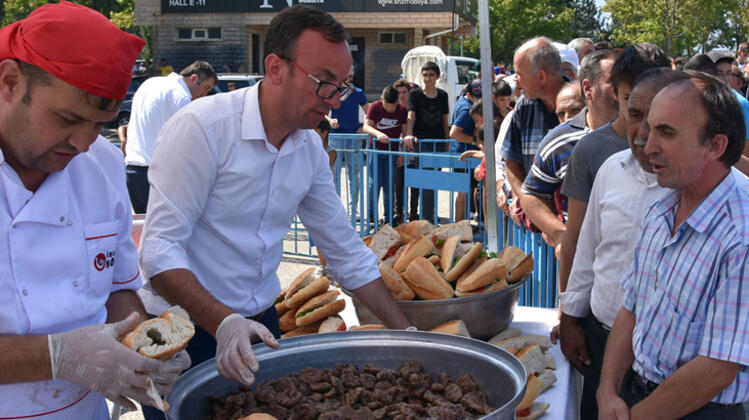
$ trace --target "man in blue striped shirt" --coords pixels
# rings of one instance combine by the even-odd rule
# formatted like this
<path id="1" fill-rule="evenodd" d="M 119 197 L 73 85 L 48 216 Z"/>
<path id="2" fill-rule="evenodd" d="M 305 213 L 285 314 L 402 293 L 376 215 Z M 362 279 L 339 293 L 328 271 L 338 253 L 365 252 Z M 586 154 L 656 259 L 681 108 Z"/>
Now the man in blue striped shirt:
<path id="1" fill-rule="evenodd" d="M 741 403 L 749 398 L 749 288 L 742 284 L 749 274 L 749 180 L 731 167 L 739 158 L 744 147 L 745 129 L 740 107 L 729 87 L 714 77 L 696 72 L 690 78 L 670 84 L 654 98 L 648 117 L 650 131 L 645 149 L 660 186 L 675 189 L 647 211 L 632 263 L 621 280 L 624 291 L 623 303 L 608 340 L 598 393 L 599 419 L 679 418 L 688 419 L 745 419 Z"/>

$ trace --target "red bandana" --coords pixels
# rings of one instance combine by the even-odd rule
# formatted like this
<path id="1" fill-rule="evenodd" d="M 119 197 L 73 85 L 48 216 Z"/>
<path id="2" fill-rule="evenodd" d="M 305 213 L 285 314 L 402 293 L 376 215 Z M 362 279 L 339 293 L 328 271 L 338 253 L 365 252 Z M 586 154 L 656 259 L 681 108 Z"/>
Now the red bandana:
<path id="1" fill-rule="evenodd" d="M 125 98 L 132 74 L 132 68 L 137 57 L 145 43 L 142 39 L 122 31 L 101 14 L 89 8 L 63 1 L 58 4 L 47 4 L 36 9 L 25 19 L 13 23 L 0 30 L 0 60 L 12 58 L 37 66 L 58 78 L 78 88 L 101 97 L 121 100 Z"/>

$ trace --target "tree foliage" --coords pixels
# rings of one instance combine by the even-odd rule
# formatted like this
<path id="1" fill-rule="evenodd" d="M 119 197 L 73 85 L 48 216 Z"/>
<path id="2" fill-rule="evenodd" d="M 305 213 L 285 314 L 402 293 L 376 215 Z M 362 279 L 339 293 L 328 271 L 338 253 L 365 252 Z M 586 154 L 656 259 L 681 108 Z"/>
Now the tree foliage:
<path id="1" fill-rule="evenodd" d="M 653 0 L 645 2 L 633 2 L 629 0 L 608 0 L 602 9 L 611 14 L 611 36 L 615 43 L 625 45 L 640 42 L 651 42 L 661 47 L 669 55 L 688 55 L 709 50 L 723 42 L 727 21 L 727 12 L 734 10 L 739 14 L 747 14 L 742 10 L 737 10 L 737 3 L 746 3 L 746 0 Z"/>
<path id="2" fill-rule="evenodd" d="M 514 50 L 525 40 L 536 36 L 543 35 L 555 40 L 568 40 L 572 34 L 570 23 L 574 15 L 574 10 L 559 0 L 539 0 L 532 2 L 525 0 L 489 0 L 489 16 L 492 47 L 492 58 L 495 63 L 511 63 Z M 477 36 L 468 39 L 465 43 L 465 47 L 474 54 L 478 54 L 479 46 L 479 40 Z"/>
<path id="3" fill-rule="evenodd" d="M 100 12 L 105 16 L 113 20 L 113 16 L 117 16 L 117 18 L 122 24 L 129 23 L 129 26 L 118 26 L 123 29 L 127 29 L 134 26 L 134 18 L 132 18 L 134 0 L 69 0 L 69 1 L 89 7 Z M 0 0 L 0 4 L 2 12 L 2 26 L 24 18 L 30 14 L 33 10 L 42 5 L 49 3 L 57 3 L 57 0 Z M 131 14 L 130 20 L 123 14 Z"/>
<path id="4" fill-rule="evenodd" d="M 564 0 L 565 6 L 572 9 L 574 13 L 570 22 L 571 38 L 578 38 L 583 37 L 598 40 L 602 29 L 601 13 L 594 0 Z"/>

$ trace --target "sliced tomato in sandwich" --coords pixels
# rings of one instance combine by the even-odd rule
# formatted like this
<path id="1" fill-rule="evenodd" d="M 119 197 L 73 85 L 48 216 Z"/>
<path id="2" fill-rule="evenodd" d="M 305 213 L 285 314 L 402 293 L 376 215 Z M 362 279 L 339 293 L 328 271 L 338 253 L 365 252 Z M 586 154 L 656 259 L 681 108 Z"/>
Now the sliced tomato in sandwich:
<path id="1" fill-rule="evenodd" d="M 390 247 L 384 257 L 383 260 L 385 260 L 395 255 L 400 247 L 400 245 L 395 245 L 391 247 Z"/>
<path id="2" fill-rule="evenodd" d="M 527 408 L 523 410 L 516 411 L 516 415 L 518 418 L 527 417 L 531 414 L 531 412 L 530 408 Z"/>

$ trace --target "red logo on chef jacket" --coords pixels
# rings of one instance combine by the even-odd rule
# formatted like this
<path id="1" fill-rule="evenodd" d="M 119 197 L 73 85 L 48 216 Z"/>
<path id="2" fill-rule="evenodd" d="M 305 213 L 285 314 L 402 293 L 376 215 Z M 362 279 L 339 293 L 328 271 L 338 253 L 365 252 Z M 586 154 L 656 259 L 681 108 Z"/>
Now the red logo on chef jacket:
<path id="1" fill-rule="evenodd" d="M 107 259 L 105 254 L 104 253 L 100 253 L 98 254 L 97 254 L 94 260 L 94 267 L 95 267 L 97 271 L 101 271 L 106 267 Z"/>

